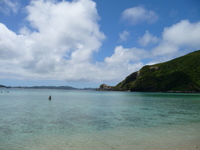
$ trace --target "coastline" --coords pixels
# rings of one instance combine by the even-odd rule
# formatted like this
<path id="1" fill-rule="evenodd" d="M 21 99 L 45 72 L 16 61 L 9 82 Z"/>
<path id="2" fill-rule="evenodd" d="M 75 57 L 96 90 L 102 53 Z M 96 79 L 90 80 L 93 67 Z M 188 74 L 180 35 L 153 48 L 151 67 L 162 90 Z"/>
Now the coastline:
<path id="1" fill-rule="evenodd" d="M 190 94 L 188 93 L 195 94 L 200 94 L 200 92 L 192 91 L 138 91 L 124 90 L 120 90 L 108 89 L 110 90 L 106 89 L 96 89 L 96 91 L 109 91 L 113 92 L 111 91 L 122 92 L 133 92 L 148 93 L 181 93 L 179 94 L 184 93 L 182 94 L 187 93 Z"/>

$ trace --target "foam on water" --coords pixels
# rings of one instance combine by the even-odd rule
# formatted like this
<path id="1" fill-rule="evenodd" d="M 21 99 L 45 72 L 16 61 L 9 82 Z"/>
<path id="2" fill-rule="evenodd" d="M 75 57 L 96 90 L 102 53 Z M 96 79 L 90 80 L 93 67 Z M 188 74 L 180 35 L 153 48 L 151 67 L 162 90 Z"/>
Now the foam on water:
<path id="1" fill-rule="evenodd" d="M 118 150 L 149 149 L 178 149 L 182 148 L 193 149 L 200 149 L 200 145 L 198 145 L 200 138 L 200 95 L 196 94 L 179 94 L 145 93 L 111 92 L 83 91 L 47 90 L 12 90 L 8 93 L 4 92 L 0 94 L 0 149 L 3 150 L 51 150 L 106 150 L 114 149 Z M 52 95 L 52 101 L 48 100 L 48 95 Z"/>

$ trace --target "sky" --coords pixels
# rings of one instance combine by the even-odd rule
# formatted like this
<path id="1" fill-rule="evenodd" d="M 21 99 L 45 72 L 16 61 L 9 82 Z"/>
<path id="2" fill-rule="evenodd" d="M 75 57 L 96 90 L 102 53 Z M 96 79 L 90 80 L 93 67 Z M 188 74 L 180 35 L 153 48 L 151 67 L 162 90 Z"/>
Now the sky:
<path id="1" fill-rule="evenodd" d="M 144 66 L 164 62 L 200 49 L 200 0 L 168 0 L 168 1 L 154 0 L 72 0 L 0 0 L 0 84 L 8 86 L 40 86 L 44 85 L 67 86 L 71 86 L 79 88 L 88 87 L 99 87 L 100 84 L 105 83 L 109 85 L 115 85 L 120 82 L 127 76 Z"/>

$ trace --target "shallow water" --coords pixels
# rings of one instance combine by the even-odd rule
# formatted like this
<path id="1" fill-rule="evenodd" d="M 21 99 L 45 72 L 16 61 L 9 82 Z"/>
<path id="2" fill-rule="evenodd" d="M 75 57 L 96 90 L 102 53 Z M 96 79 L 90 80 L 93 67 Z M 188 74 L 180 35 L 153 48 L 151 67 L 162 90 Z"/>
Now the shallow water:
<path id="1" fill-rule="evenodd" d="M 184 146 L 196 141 L 200 140 L 200 94 L 154 93 L 141 93 L 119 92 L 82 91 L 51 90 L 19 89 L 9 89 L 9 93 L 2 89 L 0 95 L 0 150 L 46 150 L 53 149 L 68 150 L 92 150 L 97 149 L 101 150 L 114 149 L 124 150 L 143 149 L 167 149 Z M 48 95 L 52 95 L 52 101 L 48 100 Z M 195 142 L 192 148 L 198 149 Z"/>

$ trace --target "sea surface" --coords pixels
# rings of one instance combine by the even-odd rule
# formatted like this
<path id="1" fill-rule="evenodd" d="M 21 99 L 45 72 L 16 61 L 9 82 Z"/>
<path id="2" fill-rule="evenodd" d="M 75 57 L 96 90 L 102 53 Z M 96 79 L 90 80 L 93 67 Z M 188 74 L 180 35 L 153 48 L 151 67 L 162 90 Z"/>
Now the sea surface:
<path id="1" fill-rule="evenodd" d="M 200 143 L 200 94 L 159 93 L 116 92 L 67 90 L 21 89 L 0 89 L 0 150 L 115 150 L 119 150 L 168 149 L 183 149 L 188 147 L 191 149 L 200 149 L 198 143 Z M 52 97 L 51 101 L 47 100 L 50 94 Z"/>

